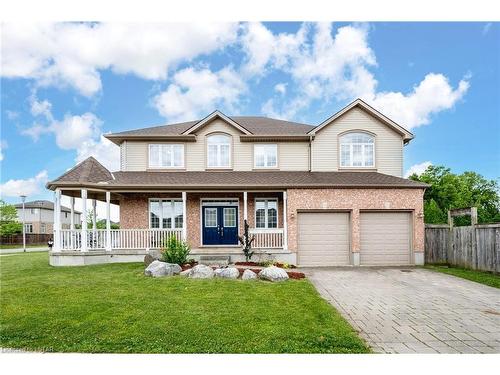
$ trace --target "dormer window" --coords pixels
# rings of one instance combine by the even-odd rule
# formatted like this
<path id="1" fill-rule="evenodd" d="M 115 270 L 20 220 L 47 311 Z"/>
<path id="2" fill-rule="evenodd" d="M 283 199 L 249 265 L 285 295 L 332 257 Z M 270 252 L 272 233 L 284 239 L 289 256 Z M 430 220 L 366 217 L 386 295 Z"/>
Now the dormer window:
<path id="1" fill-rule="evenodd" d="M 215 134 L 207 137 L 207 168 L 230 168 L 231 164 L 231 136 L 224 134 Z"/>
<path id="2" fill-rule="evenodd" d="M 374 136 L 366 133 L 358 132 L 351 132 L 340 137 L 340 163 L 341 167 L 364 168 L 372 168 L 375 164 L 375 143 Z"/>

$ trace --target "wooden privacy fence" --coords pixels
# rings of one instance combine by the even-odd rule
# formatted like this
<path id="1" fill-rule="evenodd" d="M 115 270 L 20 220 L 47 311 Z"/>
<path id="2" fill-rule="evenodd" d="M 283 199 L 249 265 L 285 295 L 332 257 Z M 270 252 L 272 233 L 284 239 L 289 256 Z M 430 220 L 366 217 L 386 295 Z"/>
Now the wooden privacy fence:
<path id="1" fill-rule="evenodd" d="M 479 225 L 475 224 L 477 221 L 474 216 L 474 210 L 471 216 L 472 226 L 453 227 L 453 216 L 463 215 L 464 209 L 460 210 L 452 210 L 449 216 L 449 224 L 436 225 L 428 224 L 425 227 L 425 263 L 443 264 L 499 273 L 500 271 L 500 223 Z"/>
<path id="2" fill-rule="evenodd" d="M 47 242 L 54 236 L 51 234 L 34 234 L 26 233 L 26 245 L 38 244 L 43 245 L 47 245 Z M 0 241 L 2 245 L 23 245 L 23 234 L 16 234 L 14 235 L 8 235 L 0 237 Z"/>

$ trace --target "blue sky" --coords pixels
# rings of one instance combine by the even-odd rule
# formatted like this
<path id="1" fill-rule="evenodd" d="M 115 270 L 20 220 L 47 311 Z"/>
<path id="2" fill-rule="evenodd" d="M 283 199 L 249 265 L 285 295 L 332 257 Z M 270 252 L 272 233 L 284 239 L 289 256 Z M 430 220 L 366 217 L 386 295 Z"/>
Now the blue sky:
<path id="1" fill-rule="evenodd" d="M 203 117 L 217 108 L 229 115 L 264 115 L 317 124 L 359 96 L 412 131 L 417 137 L 405 149 L 405 170 L 421 171 L 424 163 L 449 166 L 456 173 L 473 170 L 491 179 L 499 178 L 500 169 L 500 26 L 494 23 L 336 23 L 330 24 L 265 23 L 257 24 L 157 25 L 83 24 L 3 25 L 1 96 L 1 179 L 3 200 L 16 201 L 20 191 L 27 192 L 30 198 L 52 198 L 44 188 L 45 182 L 58 176 L 87 156 L 94 155 L 106 165 L 116 169 L 117 147 L 102 140 L 101 134 Z"/>

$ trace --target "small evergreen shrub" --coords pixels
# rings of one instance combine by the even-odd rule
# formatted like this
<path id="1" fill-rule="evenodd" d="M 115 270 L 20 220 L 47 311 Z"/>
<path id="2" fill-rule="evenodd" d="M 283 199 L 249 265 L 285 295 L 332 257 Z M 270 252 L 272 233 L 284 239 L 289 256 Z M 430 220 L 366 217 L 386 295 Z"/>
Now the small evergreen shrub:
<path id="1" fill-rule="evenodd" d="M 190 249 L 190 248 L 187 242 L 178 240 L 173 234 L 167 240 L 165 245 L 162 249 L 162 260 L 168 263 L 174 263 L 180 265 L 186 264 Z"/>

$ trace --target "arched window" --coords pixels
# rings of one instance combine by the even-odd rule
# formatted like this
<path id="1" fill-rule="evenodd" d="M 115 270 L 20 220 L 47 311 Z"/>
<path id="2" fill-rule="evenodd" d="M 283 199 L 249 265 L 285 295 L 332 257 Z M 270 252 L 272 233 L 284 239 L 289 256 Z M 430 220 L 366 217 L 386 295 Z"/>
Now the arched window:
<path id="1" fill-rule="evenodd" d="M 231 162 L 231 138 L 229 135 L 221 134 L 215 134 L 207 137 L 207 168 L 230 168 Z"/>
<path id="2" fill-rule="evenodd" d="M 351 132 L 353 133 L 348 133 L 340 137 L 340 163 L 341 167 L 373 167 L 375 164 L 375 140 L 373 136 L 369 134 L 360 132 Z"/>

